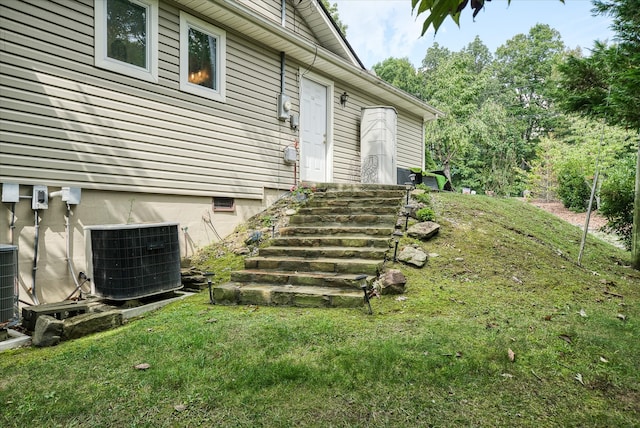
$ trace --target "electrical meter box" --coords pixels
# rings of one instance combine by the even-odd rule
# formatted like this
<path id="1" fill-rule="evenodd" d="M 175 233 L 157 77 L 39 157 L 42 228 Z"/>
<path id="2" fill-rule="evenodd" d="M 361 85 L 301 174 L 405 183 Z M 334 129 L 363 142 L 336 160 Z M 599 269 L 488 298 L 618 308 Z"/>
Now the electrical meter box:
<path id="1" fill-rule="evenodd" d="M 35 210 L 44 209 L 48 209 L 48 191 L 47 186 L 39 185 L 33 185 L 32 205 L 32 209 Z"/>
<path id="2" fill-rule="evenodd" d="M 289 113 L 292 107 L 292 104 L 290 100 L 290 97 L 282 93 L 278 95 L 277 103 L 278 105 L 278 119 L 284 121 L 289 119 L 290 113 Z"/>

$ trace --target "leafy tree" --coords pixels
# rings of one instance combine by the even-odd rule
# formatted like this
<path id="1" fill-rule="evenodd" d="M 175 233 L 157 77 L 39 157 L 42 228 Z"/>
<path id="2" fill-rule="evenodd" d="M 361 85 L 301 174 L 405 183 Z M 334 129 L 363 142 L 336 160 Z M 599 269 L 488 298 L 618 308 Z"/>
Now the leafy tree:
<path id="1" fill-rule="evenodd" d="M 446 47 L 442 47 L 435 41 L 432 46 L 428 48 L 425 56 L 422 62 L 422 70 L 424 73 L 428 73 L 432 72 L 446 59 L 451 56 L 452 52 Z"/>
<path id="2" fill-rule="evenodd" d="M 486 45 L 485 45 L 477 35 L 472 42 L 462 49 L 462 52 L 466 53 L 472 56 L 475 64 L 474 71 L 479 74 L 487 67 L 491 65 L 493 61 L 493 56 Z"/>
<path id="3" fill-rule="evenodd" d="M 535 144 L 540 136 L 555 127 L 550 117 L 555 115 L 548 94 L 553 86 L 551 75 L 558 57 L 562 54 L 564 47 L 557 32 L 542 24 L 532 28 L 528 35 L 518 35 L 499 49 L 494 58 L 478 37 L 460 52 L 453 53 L 436 44 L 428 50 L 422 64 L 425 99 L 448 114 L 445 118 L 427 125 L 426 132 L 428 145 L 435 161 L 440 163 L 448 178 L 456 185 L 487 190 L 502 194 L 518 193 L 523 190 L 525 177 L 523 169 L 535 155 Z"/>
<path id="4" fill-rule="evenodd" d="M 584 212 L 587 208 L 588 203 L 591 191 L 586 179 L 586 175 L 581 163 L 574 159 L 569 159 L 560 169 L 558 175 L 558 193 L 565 207 L 576 212 Z"/>
<path id="5" fill-rule="evenodd" d="M 377 76 L 396 87 L 416 96 L 422 99 L 422 84 L 421 79 L 416 70 L 407 57 L 399 59 L 393 58 L 386 59 L 382 62 L 376 64 L 372 67 Z"/>
<path id="6" fill-rule="evenodd" d="M 608 220 L 606 228 L 618 234 L 622 239 L 627 249 L 631 251 L 633 217 L 635 160 L 634 156 L 628 156 L 608 173 L 607 179 L 603 183 L 600 193 L 602 203 L 600 211 Z"/>
<path id="7" fill-rule="evenodd" d="M 617 46 L 607 46 L 601 43 L 596 44 L 590 57 L 583 58 L 574 56 L 569 59 L 561 69 L 562 74 L 560 96 L 566 100 L 563 104 L 565 109 L 583 114 L 602 118 L 609 123 L 623 125 L 636 130 L 640 134 L 640 53 L 640 0 L 626 0 L 608 1 L 594 0 L 594 12 L 601 14 L 610 14 L 613 18 L 613 26 L 618 42 Z M 632 246 L 632 263 L 635 269 L 640 269 L 640 140 L 639 142 L 636 168 Z"/>
<path id="8" fill-rule="evenodd" d="M 471 149 L 472 138 L 470 119 L 477 115 L 488 80 L 488 73 L 478 76 L 475 70 L 475 61 L 473 56 L 465 52 L 450 53 L 437 47 L 433 50 L 429 50 L 422 64 L 430 64 L 430 68 L 424 70 L 423 74 L 424 90 L 424 95 L 434 106 L 441 109 L 448 115 L 444 118 L 426 125 L 426 140 L 435 161 L 440 164 L 448 179 L 452 181 L 451 167 L 453 163 L 461 161 L 466 158 L 466 152 Z"/>
<path id="9" fill-rule="evenodd" d="M 425 34 L 432 25 L 436 33 L 447 16 L 450 16 L 458 26 L 461 13 L 469 4 L 469 0 L 412 0 L 412 10 L 418 16 L 425 13 L 429 13 L 424 22 L 421 35 Z M 473 17 L 475 18 L 481 9 L 485 7 L 485 1 L 491 0 L 471 0 L 470 5 L 473 10 Z M 565 0 L 558 0 L 563 3 Z M 508 0 L 509 5 L 512 0 Z"/>
<path id="10" fill-rule="evenodd" d="M 562 158 L 561 141 L 546 137 L 541 140 L 536 151 L 536 157 L 531 166 L 527 179 L 529 189 L 535 198 L 540 198 L 548 202 L 556 198 L 558 187 L 558 180 L 555 168 Z"/>
<path id="11" fill-rule="evenodd" d="M 511 105 L 510 112 L 513 117 L 518 119 L 518 124 L 521 128 L 522 143 L 524 144 L 522 155 L 525 160 L 529 160 L 533 156 L 535 147 L 533 141 L 555 128 L 556 117 L 551 96 L 555 89 L 555 83 L 552 72 L 564 54 L 564 44 L 558 31 L 545 24 L 537 24 L 529 30 L 528 34 L 518 34 L 497 49 L 496 54 L 496 65 L 498 77 L 505 94 L 508 98 L 506 104 Z"/>

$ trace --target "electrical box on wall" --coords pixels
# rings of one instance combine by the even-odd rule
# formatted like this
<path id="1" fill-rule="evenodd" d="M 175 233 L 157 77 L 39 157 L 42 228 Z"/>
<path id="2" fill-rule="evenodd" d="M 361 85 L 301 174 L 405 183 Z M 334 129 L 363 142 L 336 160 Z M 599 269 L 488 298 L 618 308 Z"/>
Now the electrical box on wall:
<path id="1" fill-rule="evenodd" d="M 292 163 L 296 162 L 297 158 L 297 152 L 296 148 L 292 146 L 289 146 L 284 148 L 284 161 L 287 163 Z"/>
<path id="2" fill-rule="evenodd" d="M 291 129 L 296 130 L 298 129 L 299 125 L 299 115 L 295 113 L 292 113 L 290 117 L 290 125 Z"/>
<path id="3" fill-rule="evenodd" d="M 39 185 L 33 185 L 32 205 L 32 209 L 35 210 L 44 209 L 48 209 L 48 191 L 47 186 Z"/>
<path id="4" fill-rule="evenodd" d="M 62 202 L 66 202 L 70 205 L 76 205 L 80 203 L 81 193 L 81 188 L 73 187 L 62 187 L 61 192 L 62 190 Z"/>
<path id="5" fill-rule="evenodd" d="M 278 111 L 278 119 L 284 121 L 288 119 L 290 115 L 290 111 L 292 106 L 289 96 L 281 93 L 278 96 L 277 102 L 278 106 L 277 105 Z"/>
<path id="6" fill-rule="evenodd" d="M 2 202 L 10 203 L 14 203 L 19 202 L 19 185 L 12 183 L 3 183 L 2 188 Z"/>

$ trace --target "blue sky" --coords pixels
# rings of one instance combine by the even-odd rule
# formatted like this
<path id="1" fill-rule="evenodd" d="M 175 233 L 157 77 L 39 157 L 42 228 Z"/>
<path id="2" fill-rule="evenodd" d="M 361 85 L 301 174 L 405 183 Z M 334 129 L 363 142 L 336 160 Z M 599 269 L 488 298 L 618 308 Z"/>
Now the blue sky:
<path id="1" fill-rule="evenodd" d="M 491 52 L 517 34 L 526 33 L 537 23 L 547 24 L 559 31 L 566 46 L 572 48 L 579 46 L 585 51 L 592 47 L 594 40 L 611 40 L 613 35 L 609 28 L 611 21 L 607 16 L 591 16 L 591 0 L 565 0 L 564 4 L 557 0 L 513 0 L 509 6 L 506 0 L 491 0 L 473 21 L 472 12 L 468 5 L 462 15 L 459 28 L 450 18 L 446 19 L 435 36 L 432 29 L 420 38 L 423 17 L 416 19 L 411 12 L 411 0 L 329 0 L 332 4 L 337 3 L 340 20 L 347 25 L 347 39 L 367 69 L 389 57 L 402 58 L 407 56 L 414 66 L 419 67 L 427 50 L 435 42 L 456 52 L 471 43 L 477 34 Z"/>

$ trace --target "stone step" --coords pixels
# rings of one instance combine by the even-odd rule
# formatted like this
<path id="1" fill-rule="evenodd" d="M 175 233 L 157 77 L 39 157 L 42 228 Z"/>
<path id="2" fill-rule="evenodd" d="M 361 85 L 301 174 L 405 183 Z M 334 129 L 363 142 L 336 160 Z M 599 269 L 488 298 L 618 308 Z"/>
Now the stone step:
<path id="1" fill-rule="evenodd" d="M 301 272 L 245 269 L 247 270 L 235 271 L 231 272 L 231 282 L 244 283 L 258 283 L 284 286 L 288 285 L 303 286 L 342 287 L 350 289 L 360 289 L 362 285 L 362 280 L 358 280 L 359 274 L 345 274 L 318 272 Z M 366 280 L 369 284 L 376 278 L 372 276 L 368 276 Z"/>
<path id="2" fill-rule="evenodd" d="M 347 198 L 330 198 L 319 196 L 313 196 L 305 205 L 305 207 L 319 208 L 324 207 L 344 207 L 356 209 L 356 208 L 373 207 L 392 207 L 395 209 L 400 203 L 400 201 L 405 202 L 405 200 L 397 197 L 391 198 L 363 198 L 359 199 Z"/>
<path id="3" fill-rule="evenodd" d="M 383 266 L 385 258 L 391 247 L 391 240 L 406 193 L 404 186 L 359 184 L 319 184 L 303 183 L 307 187 L 316 187 L 315 191 L 290 220 L 288 226 L 279 229 L 279 237 L 272 239 L 269 247 L 261 248 L 258 256 L 245 258 L 245 270 L 231 272 L 231 281 L 213 288 L 214 301 L 219 304 L 282 305 L 308 307 L 361 307 L 364 303 L 363 283 L 371 284 Z"/>
<path id="4" fill-rule="evenodd" d="M 357 215 L 328 215 L 295 215 L 290 218 L 289 225 L 313 225 L 336 226 L 341 226 L 341 227 L 353 225 L 377 225 L 394 224 L 397 219 L 397 215 L 355 214 Z"/>
<path id="5" fill-rule="evenodd" d="M 382 237 L 344 236 L 340 237 L 336 236 L 305 237 L 285 236 L 281 236 L 270 241 L 272 246 L 294 247 L 333 247 L 337 246 L 348 247 L 364 247 L 389 248 L 391 237 Z"/>
<path id="6" fill-rule="evenodd" d="M 350 259 L 328 258 L 278 257 L 267 257 L 258 256 L 245 258 L 245 269 L 254 269 L 277 270 L 281 271 L 288 270 L 294 272 L 319 272 L 342 273 L 377 275 L 382 266 L 384 260 Z"/>
<path id="7" fill-rule="evenodd" d="M 320 308 L 331 307 L 335 308 L 360 307 L 364 305 L 364 295 L 362 291 L 325 287 L 279 285 L 252 283 L 247 284 L 234 282 L 214 286 L 213 292 L 214 302 L 221 304 L 233 304 L 252 305 L 309 307 Z"/>
<path id="8" fill-rule="evenodd" d="M 374 227 L 362 226 L 347 226 L 343 227 L 337 226 L 290 226 L 279 229 L 280 236 L 312 237 L 325 237 L 329 236 L 338 237 L 356 236 L 369 237 L 385 237 L 390 238 L 395 230 L 395 220 L 392 226 L 378 226 Z"/>
<path id="9" fill-rule="evenodd" d="M 405 190 L 378 190 L 372 189 L 370 190 L 355 189 L 351 190 L 318 192 L 313 193 L 314 198 L 325 199 L 391 199 L 396 200 L 407 193 Z"/>
<path id="10" fill-rule="evenodd" d="M 394 190 L 396 191 L 405 189 L 405 185 L 389 184 L 357 183 L 322 183 L 307 181 L 302 181 L 301 186 L 313 188 L 321 192 L 343 191 L 364 190 Z"/>
<path id="11" fill-rule="evenodd" d="M 343 258 L 376 259 L 380 259 L 384 258 L 388 248 L 347 247 L 336 246 L 314 247 L 293 247 L 272 246 L 259 249 L 259 256 L 266 257 L 290 257 L 313 258 Z"/>
<path id="12" fill-rule="evenodd" d="M 372 205 L 355 206 L 344 204 L 323 204 L 316 206 L 306 205 L 298 210 L 297 215 L 333 215 L 366 214 L 389 215 L 397 216 L 399 211 L 399 206 L 391 206 L 376 202 Z"/>

